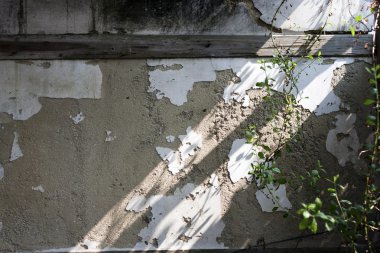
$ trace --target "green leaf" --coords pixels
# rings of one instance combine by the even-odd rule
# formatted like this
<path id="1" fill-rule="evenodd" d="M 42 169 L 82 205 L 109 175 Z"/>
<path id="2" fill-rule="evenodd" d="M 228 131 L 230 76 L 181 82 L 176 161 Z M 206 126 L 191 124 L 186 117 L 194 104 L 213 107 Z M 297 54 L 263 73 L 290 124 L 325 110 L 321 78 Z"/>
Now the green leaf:
<path id="1" fill-rule="evenodd" d="M 276 173 L 281 173 L 280 169 L 276 167 L 275 167 L 271 169 L 273 170 L 272 171 Z"/>
<path id="2" fill-rule="evenodd" d="M 333 178 L 333 182 L 336 183 L 339 178 L 339 174 L 335 175 Z"/>
<path id="3" fill-rule="evenodd" d="M 317 207 L 317 209 L 320 209 L 322 207 L 322 203 L 321 199 L 317 197 L 315 200 L 315 203 Z"/>
<path id="4" fill-rule="evenodd" d="M 328 190 L 327 188 L 328 192 L 332 193 L 336 193 L 336 190 L 333 188 L 328 188 Z"/>
<path id="5" fill-rule="evenodd" d="M 366 121 L 368 125 L 370 125 L 375 126 L 376 124 L 376 117 L 372 115 L 368 115 L 367 117 L 367 121 Z"/>
<path id="6" fill-rule="evenodd" d="M 264 159 L 265 157 L 264 153 L 263 152 L 259 152 L 258 155 L 258 156 L 260 159 Z"/>
<path id="7" fill-rule="evenodd" d="M 304 210 L 302 214 L 302 216 L 306 219 L 308 219 L 311 215 L 309 211 L 305 210 Z"/>
<path id="8" fill-rule="evenodd" d="M 271 151 L 270 147 L 266 145 L 261 146 L 265 149 L 264 150 L 268 151 L 269 153 Z"/>
<path id="9" fill-rule="evenodd" d="M 341 203 L 346 203 L 344 204 L 352 205 L 352 202 L 351 202 L 347 200 L 341 200 Z"/>
<path id="10" fill-rule="evenodd" d="M 357 22 L 361 22 L 362 21 L 362 17 L 363 16 L 359 15 L 355 17 L 355 21 Z"/>
<path id="11" fill-rule="evenodd" d="M 272 210 L 272 212 L 276 212 L 274 211 L 278 210 L 278 207 L 273 207 Z"/>
<path id="12" fill-rule="evenodd" d="M 332 231 L 334 228 L 334 224 L 330 222 L 326 222 L 325 225 L 326 230 L 328 231 Z"/>
<path id="13" fill-rule="evenodd" d="M 355 28 L 351 25 L 349 29 L 350 29 L 352 37 L 353 36 L 355 36 Z"/>
<path id="14" fill-rule="evenodd" d="M 308 227 L 312 233 L 315 233 L 313 234 L 317 233 L 318 229 L 318 225 L 316 220 L 314 217 L 311 223 L 310 223 Z"/>
<path id="15" fill-rule="evenodd" d="M 307 219 L 302 219 L 300 223 L 299 224 L 299 228 L 300 230 L 304 230 L 308 227 L 309 223 L 309 220 Z"/>
<path id="16" fill-rule="evenodd" d="M 322 54 L 321 51 L 318 51 L 318 57 L 321 57 Z"/>
<path id="17" fill-rule="evenodd" d="M 372 99 L 365 99 L 363 103 L 363 104 L 367 106 L 370 105 L 374 104 L 376 101 Z"/>

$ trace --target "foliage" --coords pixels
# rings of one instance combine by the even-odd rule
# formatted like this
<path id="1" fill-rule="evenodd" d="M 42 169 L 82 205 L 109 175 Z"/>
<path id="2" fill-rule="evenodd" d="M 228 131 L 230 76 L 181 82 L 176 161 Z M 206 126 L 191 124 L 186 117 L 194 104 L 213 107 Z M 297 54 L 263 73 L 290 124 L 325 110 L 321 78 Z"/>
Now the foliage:
<path id="1" fill-rule="evenodd" d="M 365 176 L 365 188 L 363 194 L 363 201 L 351 201 L 345 197 L 347 186 L 340 179 L 339 173 L 331 178 L 326 177 L 326 172 L 318 160 L 317 167 L 298 177 L 317 193 L 314 201 L 301 204 L 301 208 L 296 213 L 300 216 L 299 230 L 307 230 L 316 233 L 320 230 L 339 232 L 346 241 L 350 243 L 351 247 L 356 252 L 357 242 L 365 242 L 369 252 L 374 252 L 371 237 L 371 233 L 379 231 L 380 223 L 375 214 L 380 211 L 380 192 L 376 182 L 376 177 L 380 173 L 379 158 L 380 122 L 379 124 L 380 106 L 378 87 L 380 76 L 380 64 L 366 69 L 373 77 L 368 81 L 372 86 L 371 90 L 372 95 L 363 101 L 363 105 L 371 107 L 372 113 L 368 115 L 366 124 L 374 130 L 374 143 L 363 152 L 368 154 L 368 167 Z M 271 120 L 279 113 L 277 109 L 279 104 L 284 105 L 281 116 L 285 121 L 281 127 L 273 130 L 281 133 L 275 148 L 263 144 L 255 125 L 250 125 L 245 131 L 247 142 L 257 146 L 260 150 L 257 154 L 259 160 L 257 164 L 252 164 L 251 173 L 259 190 L 267 189 L 277 206 L 283 209 L 274 196 L 273 188 L 267 187 L 269 185 L 277 185 L 286 184 L 294 179 L 287 177 L 274 161 L 281 153 L 281 149 L 287 145 L 286 134 L 295 134 L 289 126 L 290 119 L 300 120 L 299 112 L 295 109 L 298 104 L 293 94 L 298 94 L 297 86 L 301 73 L 315 61 L 322 61 L 321 51 L 314 56 L 308 52 L 302 57 L 297 60 L 291 57 L 291 52 L 279 50 L 272 38 L 273 46 L 277 52 L 272 58 L 260 61 L 261 67 L 266 76 L 262 82 L 258 82 L 256 86 L 261 87 L 266 93 L 264 100 L 270 103 Z M 268 74 L 274 68 L 279 69 L 280 74 L 284 75 L 283 96 L 274 96 L 273 86 L 276 80 Z M 367 18 L 357 15 L 349 28 L 354 37 L 359 24 L 364 24 Z M 322 201 L 320 185 L 321 181 L 329 185 L 327 191 L 329 196 L 325 203 Z M 303 68 L 299 68 L 299 61 L 311 61 Z M 286 1 L 282 1 L 273 18 L 272 25 L 281 6 Z M 306 42 L 310 44 L 317 40 L 318 36 L 312 40 Z M 374 10 L 378 8 L 377 0 L 373 6 Z M 320 30 L 322 32 L 328 20 Z"/>

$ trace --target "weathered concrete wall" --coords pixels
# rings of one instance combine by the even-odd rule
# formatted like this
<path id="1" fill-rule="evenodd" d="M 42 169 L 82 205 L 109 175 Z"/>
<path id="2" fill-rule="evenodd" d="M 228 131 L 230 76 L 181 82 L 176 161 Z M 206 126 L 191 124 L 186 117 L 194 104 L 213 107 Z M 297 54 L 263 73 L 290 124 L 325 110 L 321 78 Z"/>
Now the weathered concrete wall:
<path id="1" fill-rule="evenodd" d="M 258 161 L 254 146 L 245 143 L 244 129 L 250 124 L 255 124 L 265 144 L 274 148 L 281 137 L 272 130 L 285 124 L 282 116 L 267 120 L 271 115 L 269 101 L 264 100 L 266 93 L 255 84 L 265 78 L 257 59 L 171 59 L 71 61 L 0 61 L 0 252 L 67 249 L 75 251 L 118 249 L 175 249 L 240 248 L 278 241 L 302 235 L 295 220 L 283 217 L 281 208 L 273 212 L 274 202 L 250 182 L 250 164 Z M 266 34 L 269 30 L 270 16 L 276 8 L 267 1 L 99 1 L 51 1 L 23 0 L 1 2 L 0 28 L 2 34 L 35 33 L 82 33 L 221 34 Z M 299 90 L 292 92 L 299 102 L 297 109 L 301 118 L 291 120 L 287 143 L 276 163 L 288 174 L 302 175 L 314 167 L 318 159 L 330 175 L 341 174 L 341 179 L 348 183 L 348 193 L 357 198 L 363 182 L 358 177 L 365 167 L 357 157 L 362 145 L 368 141 L 371 131 L 365 127 L 366 108 L 361 105 L 369 92 L 368 75 L 364 69 L 369 58 L 327 58 L 312 63 L 301 60 L 297 68 L 303 71 L 299 79 Z M 326 13 L 320 11 L 325 2 L 305 1 L 289 1 L 282 13 L 292 18 L 276 20 L 275 26 L 289 32 L 318 29 Z M 314 191 L 296 182 L 279 188 L 275 192 L 282 207 L 297 210 L 301 203 L 314 198 Z M 273 244 L 279 247 L 306 247 L 337 246 L 340 242 L 333 233 L 315 238 Z M 350 14 L 345 11 L 340 14 L 332 10 L 332 31 L 349 29 L 344 18 Z M 278 82 L 273 88 L 277 97 L 282 95 L 284 75 L 274 67 L 269 74 Z M 368 13 L 368 1 L 352 1 L 351 15 Z M 300 16 L 312 3 L 320 6 L 307 12 L 310 16 L 303 22 Z M 276 113 L 282 115 L 283 104 L 278 104 Z M 339 10 L 339 1 L 330 7 Z M 293 22 L 300 23 L 303 27 L 293 27 Z"/>
<path id="2" fill-rule="evenodd" d="M 87 0 L 19 0 L 11 1 L 7 0 L 0 3 L 0 34 L 73 34 L 106 33 L 149 34 L 204 34 L 265 35 L 271 31 L 272 17 L 278 8 L 278 14 L 273 23 L 275 32 L 301 32 L 307 30 L 317 30 L 326 24 L 325 31 L 349 31 L 350 25 L 354 24 L 354 18 L 360 14 L 363 18 L 363 23 L 355 24 L 357 30 L 369 31 L 373 23 L 373 19 L 369 8 L 370 0 L 333 1 L 330 6 L 329 1 L 295 0 L 288 1 L 279 8 L 281 1 L 252 0 L 169 0 L 163 1 L 143 0 L 139 1 L 127 0 L 101 0 L 97 1 Z"/>
<path id="3" fill-rule="evenodd" d="M 247 89 L 244 93 L 248 95 L 249 107 L 235 100 L 224 101 L 223 96 L 232 84 L 231 79 L 242 85 L 246 79 L 257 79 L 257 70 L 253 67 L 239 75 L 246 65 L 255 64 L 254 59 L 231 59 L 207 60 L 191 60 L 192 66 L 202 66 L 205 76 L 193 75 L 196 71 L 187 68 L 186 60 L 154 61 L 111 60 L 94 62 L 72 61 L 1 62 L 1 67 L 9 77 L 2 80 L 1 87 L 23 87 L 21 79 L 30 80 L 27 96 L 38 100 L 42 108 L 23 121 L 15 120 L 3 113 L 0 134 L 0 162 L 4 169 L 4 176 L 0 182 L 0 214 L 2 225 L 0 250 L 34 250 L 73 247 L 83 250 L 88 246 L 148 249 L 245 247 L 263 237 L 267 243 L 300 234 L 295 220 L 282 218 L 282 212 L 266 213 L 273 208 L 244 178 L 252 160 L 251 150 L 239 145 L 237 140 L 244 138 L 243 129 L 250 123 L 255 123 L 270 145 L 275 145 L 276 136 L 271 134 L 270 127 L 282 121 L 266 123 L 267 105 L 262 99 L 265 93 L 259 89 Z M 312 168 L 318 159 L 330 173 L 340 172 L 352 188 L 361 185 L 355 175 L 361 169 L 357 159 L 357 151 L 370 133 L 363 127 L 364 115 L 360 104 L 368 90 L 364 61 L 336 59 L 308 71 L 308 77 L 325 86 L 326 94 L 322 99 L 316 91 L 309 94 L 309 99 L 321 104 L 332 96 L 335 100 L 318 115 L 302 107 L 302 126 L 293 125 L 304 138 L 300 144 L 289 138 L 293 152 L 285 151 L 278 162 L 287 172 L 300 173 Z M 53 96 L 48 87 L 58 87 L 60 78 L 68 77 L 64 67 L 69 65 L 92 69 L 99 73 L 92 82 L 84 75 L 75 82 L 67 82 L 60 94 L 76 89 L 68 96 Z M 295 209 L 311 195 L 307 190 L 289 186 L 278 195 Z M 34 101 L 24 98 L 26 91 L 0 98 L 0 111 L 8 112 L 8 102 L 34 109 Z M 94 91 L 101 80 L 101 96 L 86 97 L 77 84 L 84 80 Z M 36 75 L 45 77 L 47 86 L 39 88 L 42 82 L 35 82 Z M 176 151 L 173 160 L 162 154 L 170 150 Z M 173 105 L 172 98 L 185 98 L 181 105 Z M 62 71 L 49 72 L 57 64 L 61 64 Z M 213 69 L 206 71 L 204 65 L 212 63 Z M 41 97 L 40 89 L 46 91 L 47 97 Z M 341 131 L 344 139 L 334 139 Z M 324 239 L 313 244 L 326 245 Z M 166 86 L 157 86 L 167 78 Z M 348 148 L 352 153 L 341 152 Z M 23 72 L 11 72 L 18 68 Z"/>

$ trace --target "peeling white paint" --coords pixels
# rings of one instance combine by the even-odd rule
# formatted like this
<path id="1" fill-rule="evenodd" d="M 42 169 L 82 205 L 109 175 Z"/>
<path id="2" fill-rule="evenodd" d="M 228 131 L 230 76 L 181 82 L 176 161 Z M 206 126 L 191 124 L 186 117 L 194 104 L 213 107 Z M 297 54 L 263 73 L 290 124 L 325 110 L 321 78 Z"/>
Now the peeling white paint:
<path id="1" fill-rule="evenodd" d="M 197 149 L 202 147 L 202 136 L 194 131 L 193 131 L 191 127 L 188 127 L 186 131 L 187 135 L 180 135 L 177 137 L 181 140 L 182 144 L 179 149 L 180 156 L 182 161 L 186 160 L 189 157 L 194 155 Z"/>
<path id="2" fill-rule="evenodd" d="M 106 134 L 105 142 L 110 142 L 115 140 L 116 139 L 116 135 L 112 135 L 112 131 L 108 130 L 105 130 Z"/>
<path id="3" fill-rule="evenodd" d="M 356 131 L 354 127 L 354 124 L 356 120 L 356 114 L 352 113 L 347 114 L 340 114 L 336 116 L 336 123 L 335 121 L 336 128 L 329 131 L 326 142 L 326 147 L 327 151 L 334 155 L 338 160 L 338 161 L 341 166 L 345 166 L 349 162 L 355 164 L 358 160 L 358 154 L 360 146 L 359 139 Z"/>
<path id="4" fill-rule="evenodd" d="M 202 148 L 202 136 L 194 131 L 193 131 L 191 127 L 189 126 L 186 131 L 187 135 L 179 135 L 178 137 L 181 141 L 181 145 L 177 151 L 175 151 L 169 148 L 163 147 L 156 147 L 156 152 L 160 155 L 161 159 L 168 162 L 168 167 L 169 171 L 173 174 L 177 173 L 185 167 L 185 160 L 194 155 L 198 149 Z"/>
<path id="5" fill-rule="evenodd" d="M 160 99 L 166 96 L 174 105 L 183 105 L 187 100 L 187 95 L 192 89 L 195 82 L 206 81 L 214 81 L 216 77 L 215 71 L 230 69 L 240 78 L 240 82 L 230 82 L 224 91 L 223 98 L 227 104 L 234 100 L 241 102 L 243 107 L 249 106 L 249 98 L 246 92 L 251 89 L 258 89 L 255 83 L 264 81 L 266 76 L 264 71 L 259 68 L 263 65 L 258 63 L 258 59 L 229 58 L 227 59 L 162 59 L 158 60 L 152 59 L 147 61 L 149 66 L 159 66 L 157 65 L 170 66 L 176 64 L 181 64 L 184 68 L 177 70 L 170 70 L 164 71 L 157 69 L 149 72 L 150 92 L 157 91 L 157 98 Z M 334 111 L 338 111 L 341 104 L 340 98 L 334 94 L 331 83 L 335 69 L 340 67 L 345 64 L 349 64 L 353 62 L 354 58 L 334 58 L 322 63 L 315 61 L 300 60 L 296 68 L 296 73 L 302 71 L 299 77 L 298 90 L 293 89 L 293 94 L 304 108 L 308 109 L 318 115 L 329 113 Z M 276 66 L 267 70 L 268 76 L 275 79 L 273 89 L 282 93 L 284 88 L 283 84 L 284 76 Z"/>
<path id="6" fill-rule="evenodd" d="M 259 190 L 257 191 L 255 195 L 262 209 L 262 211 L 267 212 L 273 212 L 275 207 L 277 211 L 284 211 L 288 210 L 292 208 L 292 206 L 286 195 L 286 186 L 282 184 L 278 186 L 278 188 L 273 186 L 272 184 L 268 184 L 265 189 Z"/>
<path id="7" fill-rule="evenodd" d="M 173 150 L 169 148 L 161 147 L 156 147 L 156 150 L 159 155 L 160 155 L 161 159 L 168 162 L 168 169 L 172 174 L 176 174 L 177 173 L 184 168 L 184 166 L 181 162 L 179 158 L 179 154 Z"/>
<path id="8" fill-rule="evenodd" d="M 79 113 L 75 116 L 70 115 L 71 120 L 72 118 L 73 123 L 77 125 L 78 124 L 82 121 L 83 121 L 85 117 L 83 113 L 81 112 Z"/>
<path id="9" fill-rule="evenodd" d="M 86 61 L 78 60 L 73 61 L 58 60 L 54 61 L 0 61 L 0 112 L 4 112 L 12 115 L 14 120 L 25 120 L 29 118 L 40 111 L 41 107 L 39 100 L 40 97 L 59 98 L 73 98 L 77 99 L 84 98 L 88 98 L 97 99 L 101 97 L 102 74 L 99 66 L 92 64 L 86 64 Z"/>
<path id="10" fill-rule="evenodd" d="M 42 185 L 39 185 L 35 187 L 32 186 L 32 190 L 41 192 L 42 193 L 46 192 L 45 191 Z"/>
<path id="11" fill-rule="evenodd" d="M 374 17 L 370 10 L 371 1 L 367 0 L 332 1 L 328 0 L 321 0 L 317 1 L 313 0 L 288 0 L 281 6 L 274 22 L 275 27 L 287 30 L 298 31 L 318 30 L 326 24 L 325 31 L 349 31 L 350 24 L 351 25 L 357 26 L 356 30 L 368 31 L 367 26 L 370 30 L 374 22 Z M 262 14 L 260 18 L 266 23 L 271 24 L 276 11 L 280 5 L 281 1 L 254 0 L 253 2 L 255 6 Z M 355 23 L 355 17 L 360 15 L 364 18 L 363 22 L 366 23 L 367 27 L 359 23 Z M 365 20 L 366 16 L 369 19 Z"/>
<path id="12" fill-rule="evenodd" d="M 169 143 L 171 143 L 175 141 L 175 136 L 171 135 L 167 135 L 169 136 L 166 136 L 166 141 Z"/>
<path id="13" fill-rule="evenodd" d="M 250 164 L 256 163 L 261 159 L 256 155 L 258 151 L 252 144 L 248 144 L 246 139 L 237 139 L 233 141 L 231 149 L 228 156 L 229 158 L 228 164 L 228 168 L 229 176 L 232 182 L 235 183 L 241 179 L 245 178 L 251 182 L 252 177 L 249 173 L 252 169 Z"/>
<path id="14" fill-rule="evenodd" d="M 236 139 L 233 143 L 229 155 L 229 160 L 227 165 L 230 178 L 233 183 L 237 182 L 241 179 L 245 178 L 249 181 L 251 181 L 252 177 L 249 173 L 252 169 L 251 165 L 256 164 L 263 161 L 258 157 L 258 148 L 250 144 L 246 143 L 246 139 Z M 261 207 L 263 212 L 272 212 L 273 208 L 277 206 L 277 211 L 283 211 L 287 209 L 291 209 L 291 204 L 286 195 L 286 185 L 281 185 L 276 189 L 272 184 L 268 184 L 264 189 L 256 191 L 256 197 Z M 258 186 L 261 183 L 257 182 Z"/>
<path id="15" fill-rule="evenodd" d="M 11 154 L 10 159 L 10 161 L 13 161 L 23 156 L 23 153 L 19 145 L 18 140 L 19 136 L 17 132 L 14 132 L 14 138 L 12 146 Z"/>
<path id="16" fill-rule="evenodd" d="M 223 244 L 217 242 L 217 238 L 221 236 L 224 226 L 221 213 L 221 195 L 217 176 L 212 175 L 212 186 L 207 187 L 203 186 L 196 186 L 192 184 L 187 184 L 181 189 L 177 189 L 173 195 L 166 196 L 160 195 L 156 195 L 146 199 L 141 196 L 137 196 L 128 203 L 127 210 L 138 212 L 151 207 L 152 216 L 151 220 L 146 228 L 142 229 L 138 235 L 143 240 L 135 245 L 134 250 L 177 250 L 200 249 L 207 249 L 224 248 Z"/>
<path id="17" fill-rule="evenodd" d="M 4 168 L 0 163 L 0 180 L 2 180 L 4 176 Z"/>

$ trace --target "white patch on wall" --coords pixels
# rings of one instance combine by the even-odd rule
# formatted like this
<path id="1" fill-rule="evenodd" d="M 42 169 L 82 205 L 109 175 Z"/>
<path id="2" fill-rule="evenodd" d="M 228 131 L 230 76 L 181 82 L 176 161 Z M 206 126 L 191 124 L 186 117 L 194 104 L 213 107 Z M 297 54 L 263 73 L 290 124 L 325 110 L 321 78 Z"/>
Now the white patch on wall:
<path id="1" fill-rule="evenodd" d="M 45 191 L 42 185 L 39 185 L 35 187 L 32 187 L 32 190 L 37 191 L 42 193 L 46 192 Z"/>
<path id="2" fill-rule="evenodd" d="M 202 136 L 191 129 L 189 126 L 186 130 L 186 135 L 179 135 L 178 137 L 181 141 L 182 145 L 179 147 L 179 151 L 180 155 L 182 161 L 186 160 L 189 157 L 194 155 L 197 149 L 201 148 L 202 146 Z"/>
<path id="3" fill-rule="evenodd" d="M 233 141 L 231 149 L 228 156 L 229 158 L 228 164 L 228 168 L 229 176 L 232 182 L 235 183 L 241 179 L 245 177 L 248 181 L 252 181 L 252 177 L 249 173 L 252 169 L 250 164 L 256 163 L 260 160 L 257 155 L 257 150 L 252 144 L 248 144 L 246 139 L 237 139 Z"/>
<path id="4" fill-rule="evenodd" d="M 288 0 L 281 6 L 274 22 L 275 27 L 287 30 L 298 31 L 317 30 L 324 26 L 324 24 L 327 20 L 327 24 L 324 28 L 325 31 L 349 31 L 350 24 L 351 25 L 357 26 L 356 30 L 361 30 L 368 31 L 367 26 L 370 30 L 374 22 L 374 15 L 371 13 L 370 8 L 371 1 L 367 0 L 334 1 L 326 0 L 315 1 L 295 0 Z M 266 23 L 271 24 L 274 15 L 280 5 L 280 1 L 253 0 L 255 7 L 262 13 L 261 18 Z M 359 15 L 363 17 L 363 21 L 366 25 L 366 26 L 360 23 L 355 23 L 355 17 L 359 16 Z M 369 17 L 366 21 L 365 17 Z"/>
<path id="5" fill-rule="evenodd" d="M 268 184 L 265 189 L 259 190 L 257 191 L 255 195 L 262 209 L 262 211 L 267 212 L 273 212 L 274 210 L 279 211 L 286 211 L 292 208 L 292 206 L 286 195 L 286 187 L 283 183 L 277 187 L 276 187 L 271 184 Z"/>
<path id="6" fill-rule="evenodd" d="M 250 144 L 246 143 L 247 139 L 236 139 L 233 143 L 229 155 L 229 159 L 227 167 L 231 181 L 234 183 L 238 182 L 241 179 L 245 178 L 249 181 L 251 181 L 253 176 L 248 173 L 252 170 L 251 164 L 256 164 L 263 161 L 258 157 L 258 148 Z M 275 207 L 277 211 L 282 211 L 293 208 L 286 195 L 286 185 L 279 185 L 279 187 L 269 184 L 264 189 L 256 191 L 256 197 L 261 207 L 263 212 L 272 212 Z M 257 182 L 258 186 L 259 184 L 258 180 Z"/>
<path id="7" fill-rule="evenodd" d="M 164 71 L 157 69 L 149 72 L 150 92 L 156 91 L 158 100 L 166 96 L 175 105 L 181 105 L 187 102 L 187 95 L 192 89 L 195 82 L 206 81 L 214 81 L 216 77 L 216 71 L 231 69 L 240 78 L 240 82 L 235 82 L 231 81 L 224 91 L 223 97 L 226 103 L 230 103 L 233 100 L 241 102 L 243 107 L 248 107 L 250 102 L 246 92 L 251 89 L 258 89 L 255 83 L 264 81 L 266 76 L 265 72 L 261 70 L 262 64 L 258 63 L 258 59 L 227 58 L 225 59 L 151 59 L 147 61 L 149 66 L 171 66 L 175 64 L 181 64 L 184 68 L 177 70 L 168 70 Z M 341 102 L 340 98 L 334 94 L 331 83 L 333 76 L 333 71 L 345 64 L 349 64 L 355 61 L 351 58 L 334 58 L 323 63 L 300 60 L 296 68 L 296 73 L 302 69 L 299 77 L 298 90 L 294 89 L 293 94 L 304 108 L 308 109 L 318 115 L 324 114 L 339 110 Z M 274 79 L 273 86 L 274 90 L 281 92 L 285 89 L 283 84 L 284 78 L 284 74 L 280 72 L 277 66 L 267 70 L 268 76 Z"/>
<path id="8" fill-rule="evenodd" d="M 4 168 L 0 163 L 0 180 L 2 180 L 4 176 Z"/>
<path id="9" fill-rule="evenodd" d="M 40 111 L 41 107 L 39 100 L 40 97 L 59 98 L 73 98 L 77 99 L 86 98 L 99 99 L 101 95 L 102 74 L 98 65 L 88 64 L 84 61 L 80 60 L 71 61 L 59 60 L 54 61 L 32 61 L 28 62 L 8 61 L 0 61 L 0 112 L 4 112 L 12 115 L 14 120 L 25 120 L 29 118 Z"/>
<path id="10" fill-rule="evenodd" d="M 112 131 L 108 130 L 105 130 L 106 135 L 105 142 L 110 142 L 115 140 L 116 139 L 116 135 L 112 135 Z"/>
<path id="11" fill-rule="evenodd" d="M 17 132 L 14 132 L 14 138 L 11 151 L 10 161 L 13 161 L 23 156 L 23 153 L 19 145 L 18 140 L 19 136 Z"/>
<path id="12" fill-rule="evenodd" d="M 196 186 L 193 184 L 187 184 L 181 189 L 176 189 L 173 195 L 166 196 L 162 195 L 156 195 L 147 199 L 141 196 L 137 196 L 129 202 L 126 210 L 137 212 L 143 211 L 149 207 L 151 208 L 152 217 L 147 227 L 141 230 L 138 235 L 143 240 L 135 245 L 134 250 L 178 250 L 201 249 L 209 249 L 224 248 L 223 244 L 217 242 L 217 238 L 221 236 L 224 226 L 221 213 L 221 195 L 217 176 L 213 175 L 209 181 L 213 184 L 209 187 L 203 186 Z"/>
<path id="13" fill-rule="evenodd" d="M 184 166 L 181 162 L 179 157 L 179 153 L 169 148 L 161 147 L 156 147 L 156 150 L 159 155 L 160 155 L 161 159 L 168 162 L 168 169 L 172 174 L 176 174 L 177 173 L 184 168 Z"/>
<path id="14" fill-rule="evenodd" d="M 169 148 L 163 147 L 156 147 L 156 152 L 160 155 L 161 159 L 168 162 L 168 167 L 169 171 L 173 174 L 177 173 L 185 167 L 185 160 L 194 155 L 198 149 L 202 148 L 202 136 L 194 131 L 193 131 L 191 127 L 189 126 L 186 131 L 186 135 L 179 135 L 178 137 L 181 141 L 181 145 L 177 151 L 175 151 Z"/>
<path id="15" fill-rule="evenodd" d="M 166 141 L 169 143 L 171 143 L 175 141 L 175 136 L 171 135 L 167 135 L 169 136 L 166 136 Z"/>
<path id="16" fill-rule="evenodd" d="M 345 166 L 347 162 L 356 163 L 358 159 L 358 154 L 360 146 L 359 139 L 356 131 L 354 127 L 354 124 L 356 120 L 356 114 L 352 113 L 347 114 L 340 114 L 336 116 L 336 123 L 335 121 L 336 128 L 329 131 L 326 142 L 326 147 L 327 151 L 334 155 L 338 160 L 338 161 L 341 166 Z"/>
<path id="17" fill-rule="evenodd" d="M 75 116 L 70 115 L 71 120 L 72 118 L 73 123 L 77 125 L 78 124 L 82 121 L 83 121 L 85 117 L 83 113 L 81 112 L 79 113 Z"/>

